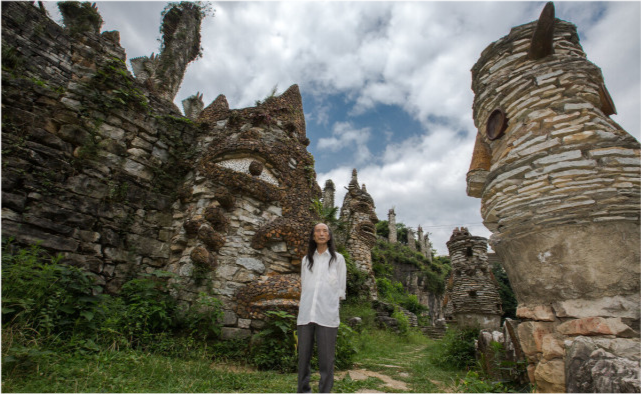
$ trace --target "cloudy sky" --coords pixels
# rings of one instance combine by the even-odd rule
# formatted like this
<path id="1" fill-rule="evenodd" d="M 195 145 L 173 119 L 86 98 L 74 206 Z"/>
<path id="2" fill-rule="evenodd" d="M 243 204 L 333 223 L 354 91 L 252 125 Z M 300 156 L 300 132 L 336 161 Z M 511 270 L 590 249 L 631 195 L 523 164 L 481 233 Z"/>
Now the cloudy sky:
<path id="1" fill-rule="evenodd" d="M 379 219 L 384 220 L 390 208 L 395 208 L 397 220 L 415 229 L 420 225 L 428 232 L 438 254 L 447 254 L 446 242 L 455 226 L 467 226 L 474 235 L 489 237 L 490 233 L 482 224 L 479 199 L 467 197 L 465 177 L 470 162 L 476 131 L 472 117 L 471 69 L 484 49 L 491 43 L 508 34 L 512 27 L 537 19 L 546 2 L 371 2 L 305 1 L 301 2 L 210 2 L 216 14 L 204 20 L 202 31 L 203 56 L 188 67 L 182 86 L 175 101 L 182 109 L 181 101 L 199 91 L 207 106 L 221 93 L 226 96 L 231 108 L 245 108 L 268 96 L 275 86 L 279 93 L 298 83 L 302 93 L 311 153 L 315 156 L 320 187 L 330 178 L 337 186 L 336 202 L 340 206 L 353 168 L 357 168 L 360 183 L 365 183 L 376 204 Z M 638 139 L 640 135 L 640 21 L 640 2 L 596 2 L 556 1 L 556 17 L 577 24 L 582 45 L 589 59 L 602 69 L 606 84 L 618 111 L 612 118 Z M 96 2 L 105 23 L 102 30 L 118 30 L 128 59 L 158 53 L 160 14 L 167 2 Z M 61 21 L 55 3 L 46 3 L 53 19 Z"/>

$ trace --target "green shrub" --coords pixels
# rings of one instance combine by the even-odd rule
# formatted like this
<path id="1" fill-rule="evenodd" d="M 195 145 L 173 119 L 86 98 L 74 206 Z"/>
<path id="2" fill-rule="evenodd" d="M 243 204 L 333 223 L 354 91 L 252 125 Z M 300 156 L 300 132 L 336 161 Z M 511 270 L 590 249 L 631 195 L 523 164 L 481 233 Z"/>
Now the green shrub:
<path id="1" fill-rule="evenodd" d="M 266 314 L 268 319 L 265 328 L 252 337 L 251 353 L 252 363 L 260 369 L 276 370 L 284 372 L 292 372 L 296 370 L 297 366 L 297 355 L 296 348 L 297 344 L 296 321 L 296 317 L 283 311 L 268 311 Z"/>
<path id="2" fill-rule="evenodd" d="M 347 324 L 340 323 L 338 330 L 335 358 L 335 367 L 340 370 L 348 369 L 352 367 L 357 351 L 356 343 L 357 343 L 357 335 Z"/>
<path id="3" fill-rule="evenodd" d="M 2 331 L 12 333 L 10 342 L 5 343 L 3 334 L 3 345 L 9 344 L 3 353 L 12 362 L 23 365 L 25 357 L 35 357 L 40 350 L 51 349 L 66 352 L 92 352 L 102 349 L 138 348 L 164 354 L 187 354 L 203 346 L 204 340 L 213 339 L 221 333 L 222 304 L 216 298 L 202 294 L 186 313 L 179 315 L 176 301 L 168 292 L 166 277 L 172 275 L 161 270 L 132 280 L 123 285 L 119 296 L 101 295 L 101 287 L 96 284 L 92 275 L 76 267 L 59 264 L 60 258 L 47 255 L 38 245 L 18 249 L 10 240 L 3 243 L 2 264 Z M 23 351 L 19 346 L 26 346 L 34 351 Z"/>
<path id="4" fill-rule="evenodd" d="M 436 352 L 431 354 L 432 361 L 447 368 L 458 369 L 463 369 L 471 367 L 476 364 L 475 347 L 475 340 L 479 337 L 479 328 L 466 328 L 460 329 L 454 328 L 447 331 L 443 339 L 440 340 Z"/>
<path id="5" fill-rule="evenodd" d="M 409 321 L 408 317 L 402 312 L 396 308 L 392 314 L 391 317 L 397 320 L 398 324 L 398 326 L 399 334 L 405 336 L 409 333 L 409 327 L 410 329 Z"/>
<path id="6" fill-rule="evenodd" d="M 60 258 L 48 256 L 36 245 L 12 253 L 11 240 L 3 244 L 2 265 L 2 312 L 3 328 L 12 325 L 29 329 L 35 336 L 42 337 L 56 336 L 61 339 L 68 338 L 75 333 L 96 330 L 99 326 L 102 309 L 98 306 L 106 297 L 100 294 L 101 288 L 95 284 L 92 277 L 75 267 L 57 264 Z"/>

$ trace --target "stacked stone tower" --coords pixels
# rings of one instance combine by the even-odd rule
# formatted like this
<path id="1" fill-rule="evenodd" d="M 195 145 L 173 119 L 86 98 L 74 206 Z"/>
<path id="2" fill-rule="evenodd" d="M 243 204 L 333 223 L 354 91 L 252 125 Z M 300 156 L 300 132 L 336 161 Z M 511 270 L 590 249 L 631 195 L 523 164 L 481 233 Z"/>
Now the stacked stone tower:
<path id="1" fill-rule="evenodd" d="M 528 359 L 530 377 L 540 391 L 624 391 L 631 388 L 638 391 L 639 346 L 640 196 L 640 143 L 608 117 L 616 112 L 599 68 L 587 60 L 574 25 L 555 18 L 553 3 L 548 3 L 537 21 L 513 28 L 511 32 L 485 49 L 473 69 L 474 121 L 479 130 L 471 166 L 467 176 L 468 194 L 482 199 L 481 213 L 485 224 L 493 233 L 490 242 L 504 264 L 519 304 L 517 315 L 525 321 L 518 328 L 521 345 Z M 618 370 L 616 379 L 603 386 L 595 371 L 595 362 Z M 631 357 L 624 349 L 637 349 Z M 614 359 L 628 360 L 615 366 Z"/>
<path id="2" fill-rule="evenodd" d="M 388 219 L 389 233 L 388 238 L 390 243 L 395 244 L 393 243 L 397 243 L 397 239 L 396 218 L 394 208 L 393 208 L 389 210 L 388 215 Z"/>
<path id="3" fill-rule="evenodd" d="M 376 229 L 375 225 L 378 221 L 375 211 L 374 201 L 367 191 L 364 184 L 359 188 L 356 169 L 353 169 L 352 177 L 346 193 L 340 213 L 340 220 L 347 224 L 346 239 L 342 240 L 356 265 L 358 269 L 368 274 L 365 285 L 368 288 L 370 299 L 377 299 L 377 289 L 372 267 L 371 250 L 374 246 L 376 242 Z"/>
<path id="4" fill-rule="evenodd" d="M 407 229 L 408 244 L 407 244 L 409 248 L 413 251 L 417 251 L 416 244 L 416 240 L 414 232 L 415 231 L 410 228 Z"/>
<path id="5" fill-rule="evenodd" d="M 452 265 L 451 284 L 448 288 L 448 310 L 459 327 L 476 327 L 492 329 L 500 327 L 502 311 L 502 305 L 496 283 L 487 260 L 487 238 L 472 236 L 465 226 L 454 230 L 450 239 L 446 244 L 448 248 Z"/>
<path id="6" fill-rule="evenodd" d="M 334 208 L 335 200 L 335 187 L 333 181 L 330 179 L 328 179 L 325 184 L 323 191 L 323 195 L 322 200 L 323 208 L 327 210 Z"/>

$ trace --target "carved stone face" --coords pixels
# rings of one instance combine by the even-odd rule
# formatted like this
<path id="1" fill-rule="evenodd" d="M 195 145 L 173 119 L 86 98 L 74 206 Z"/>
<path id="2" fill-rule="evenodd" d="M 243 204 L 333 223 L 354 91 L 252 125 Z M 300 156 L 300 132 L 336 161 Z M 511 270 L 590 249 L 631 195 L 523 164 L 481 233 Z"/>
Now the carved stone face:
<path id="1" fill-rule="evenodd" d="M 208 132 L 203 139 L 203 153 L 193 176 L 187 183 L 187 193 L 181 197 L 183 210 L 187 212 L 183 226 L 184 230 L 174 241 L 184 244 L 178 254 L 181 275 L 188 276 L 188 270 L 216 266 L 214 270 L 205 275 L 216 293 L 221 295 L 228 313 L 232 311 L 241 319 L 260 319 L 264 310 L 296 308 L 299 295 L 298 266 L 307 246 L 307 232 L 313 222 L 310 206 L 313 199 L 320 197 L 320 189 L 316 183 L 312 156 L 305 150 L 309 142 L 306 138 L 302 104 L 298 88 L 295 84 L 281 96 L 269 98 L 258 107 L 239 110 L 229 110 L 225 98 L 221 96 L 202 112 L 197 121 L 203 122 Z M 239 320 L 238 327 L 249 322 Z"/>
<path id="2" fill-rule="evenodd" d="M 375 281 L 371 261 L 371 248 L 376 244 L 376 229 L 375 225 L 378 221 L 375 211 L 375 207 L 373 199 L 367 192 L 365 185 L 361 188 L 358 183 L 356 170 L 354 168 L 352 177 L 341 209 L 340 220 L 346 223 L 348 230 L 346 233 L 347 239 L 342 240 L 353 259 L 356 265 L 361 270 L 369 274 L 365 284 L 368 287 L 370 295 L 373 299 L 377 298 Z"/>

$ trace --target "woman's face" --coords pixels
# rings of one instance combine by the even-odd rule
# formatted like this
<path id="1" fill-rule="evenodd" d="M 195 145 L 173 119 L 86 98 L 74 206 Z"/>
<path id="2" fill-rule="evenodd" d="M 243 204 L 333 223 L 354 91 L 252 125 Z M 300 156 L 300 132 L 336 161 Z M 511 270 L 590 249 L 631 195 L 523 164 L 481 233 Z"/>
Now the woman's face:
<path id="1" fill-rule="evenodd" d="M 322 223 L 318 223 L 314 228 L 314 241 L 315 241 L 317 245 L 324 245 L 328 243 L 331 238 L 331 235 L 330 235 L 328 226 Z"/>

